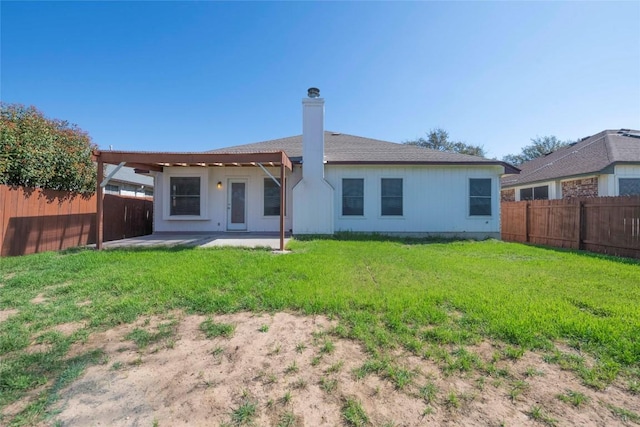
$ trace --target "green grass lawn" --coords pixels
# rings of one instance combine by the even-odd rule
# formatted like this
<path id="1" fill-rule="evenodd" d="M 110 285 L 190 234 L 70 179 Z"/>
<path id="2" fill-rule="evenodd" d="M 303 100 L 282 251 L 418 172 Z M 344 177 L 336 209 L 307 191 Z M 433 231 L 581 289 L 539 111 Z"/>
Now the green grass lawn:
<path id="1" fill-rule="evenodd" d="M 134 321 L 138 316 L 178 309 L 195 313 L 225 313 L 237 311 L 295 311 L 307 314 L 324 314 L 340 320 L 334 334 L 362 341 L 373 360 L 383 361 L 390 349 L 401 347 L 427 358 L 444 345 L 467 345 L 488 338 L 507 343 L 514 356 L 527 349 L 541 349 L 550 362 L 563 363 L 578 373 L 587 384 L 601 389 L 622 373 L 637 382 L 640 377 L 640 262 L 494 241 L 422 242 L 363 238 L 359 240 L 322 239 L 290 242 L 291 254 L 277 256 L 266 250 L 168 248 L 105 251 L 79 250 L 0 259 L 0 310 L 14 309 L 19 312 L 0 324 L 0 407 L 16 400 L 22 394 L 54 377 L 58 388 L 72 380 L 84 363 L 94 363 L 100 355 L 91 354 L 68 361 L 64 356 L 72 342 L 86 338 L 88 332 Z M 554 350 L 559 341 L 590 354 L 596 362 L 593 366 Z M 56 324 L 85 320 L 89 326 L 68 337 L 48 330 Z M 53 344 L 49 352 L 29 354 L 23 351 L 33 340 Z M 40 305 L 29 302 L 40 293 L 48 299 Z"/>

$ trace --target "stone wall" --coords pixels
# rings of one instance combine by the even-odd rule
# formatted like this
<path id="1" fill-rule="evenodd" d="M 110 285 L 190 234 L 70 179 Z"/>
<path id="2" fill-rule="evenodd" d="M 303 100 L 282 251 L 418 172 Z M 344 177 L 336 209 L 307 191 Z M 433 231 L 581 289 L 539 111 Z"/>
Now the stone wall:
<path id="1" fill-rule="evenodd" d="M 562 195 L 563 199 L 578 197 L 598 197 L 598 177 L 593 177 L 591 178 L 580 179 L 569 181 L 565 181 L 561 183 L 562 187 Z"/>
<path id="2" fill-rule="evenodd" d="M 514 201 L 516 200 L 515 195 L 515 189 L 504 189 L 502 190 L 501 191 L 501 201 L 504 202 L 509 202 Z"/>

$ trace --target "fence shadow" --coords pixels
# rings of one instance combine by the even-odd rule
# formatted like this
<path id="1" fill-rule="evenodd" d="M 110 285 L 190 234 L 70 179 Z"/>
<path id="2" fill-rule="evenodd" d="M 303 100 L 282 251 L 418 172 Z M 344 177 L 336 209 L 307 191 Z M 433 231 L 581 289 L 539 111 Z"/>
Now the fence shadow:
<path id="1" fill-rule="evenodd" d="M 569 253 L 584 257 L 603 260 L 606 260 L 622 264 L 631 265 L 636 265 L 640 266 L 640 260 L 632 257 L 623 257 L 615 255 L 593 252 L 586 250 L 580 250 L 569 248 L 564 248 L 545 245 L 531 243 L 517 242 L 506 242 L 509 243 L 517 243 L 545 250 L 563 253 Z"/>
<path id="2" fill-rule="evenodd" d="M 88 244 L 95 243 L 95 214 L 88 213 L 86 214 L 52 215 L 44 216 L 14 217 L 9 218 L 2 244 L 1 256 L 14 256 L 32 253 L 61 250 L 76 246 L 83 246 Z"/>

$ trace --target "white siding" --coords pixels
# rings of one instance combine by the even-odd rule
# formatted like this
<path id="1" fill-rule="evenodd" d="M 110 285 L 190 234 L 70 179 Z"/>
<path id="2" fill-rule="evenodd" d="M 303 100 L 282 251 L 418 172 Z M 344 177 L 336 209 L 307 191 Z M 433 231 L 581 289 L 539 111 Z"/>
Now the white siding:
<path id="1" fill-rule="evenodd" d="M 263 204 L 264 200 L 263 194 L 264 178 L 268 178 L 264 171 L 258 167 L 226 167 L 198 168 L 173 167 L 165 169 L 165 173 L 157 173 L 154 202 L 154 232 L 219 232 L 227 230 L 227 192 L 228 179 L 232 178 L 245 179 L 247 183 L 247 231 L 260 232 L 279 232 L 279 216 L 264 216 Z M 169 176 L 183 176 L 192 173 L 200 174 L 206 181 L 206 193 L 201 195 L 204 209 L 200 219 L 168 218 L 168 188 Z M 300 180 L 300 168 L 296 167 L 293 174 L 287 170 L 287 202 L 285 224 L 285 230 L 291 229 L 292 205 L 291 196 L 291 189 Z M 280 171 L 279 167 L 268 168 L 269 172 L 278 179 Z M 222 189 L 217 188 L 217 182 L 222 182 Z"/>
<path id="2" fill-rule="evenodd" d="M 325 177 L 335 190 L 334 201 L 335 231 L 410 233 L 441 233 L 445 234 L 484 233 L 495 235 L 500 232 L 500 185 L 499 178 L 503 168 L 498 166 L 347 166 L 328 165 L 325 169 Z M 469 178 L 492 178 L 492 213 L 490 217 L 469 215 Z M 399 217 L 386 217 L 381 215 L 380 182 L 381 178 L 403 178 L 403 215 Z M 342 178 L 364 178 L 364 213 L 363 217 L 342 216 Z"/>
<path id="3" fill-rule="evenodd" d="M 616 195 L 616 183 L 617 179 L 615 179 L 613 175 L 607 174 L 598 175 L 598 196 L 601 197 L 612 196 Z"/>

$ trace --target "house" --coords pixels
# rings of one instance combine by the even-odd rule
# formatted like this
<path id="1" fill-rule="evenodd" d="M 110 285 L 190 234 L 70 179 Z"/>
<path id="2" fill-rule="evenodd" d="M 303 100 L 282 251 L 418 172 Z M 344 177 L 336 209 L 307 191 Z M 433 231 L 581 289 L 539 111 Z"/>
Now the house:
<path id="1" fill-rule="evenodd" d="M 517 175 L 508 175 L 502 178 L 501 200 L 508 201 L 551 199 L 565 199 L 575 197 L 592 197 L 640 195 L 640 131 L 627 129 L 606 130 L 544 156 L 519 165 L 521 172 Z"/>
<path id="2" fill-rule="evenodd" d="M 422 236 L 432 235 L 483 238 L 500 236 L 500 177 L 506 173 L 517 173 L 519 169 L 500 161 L 454 153 L 443 152 L 324 130 L 324 102 L 316 88 L 310 88 L 308 98 L 303 99 L 302 135 L 199 153 L 151 153 L 106 151 L 95 153 L 98 162 L 111 163 L 125 162 L 129 166 L 146 170 L 155 177 L 154 216 L 154 232 L 221 232 L 238 231 L 263 232 L 290 231 L 294 234 L 331 234 L 338 231 L 370 232 Z"/>
<path id="3" fill-rule="evenodd" d="M 135 197 L 153 197 L 154 185 L 154 177 L 135 173 L 135 169 L 124 166 L 119 168 L 104 187 L 105 194 L 110 194 Z M 116 169 L 116 165 L 107 164 L 105 167 L 105 173 L 108 177 Z"/>

